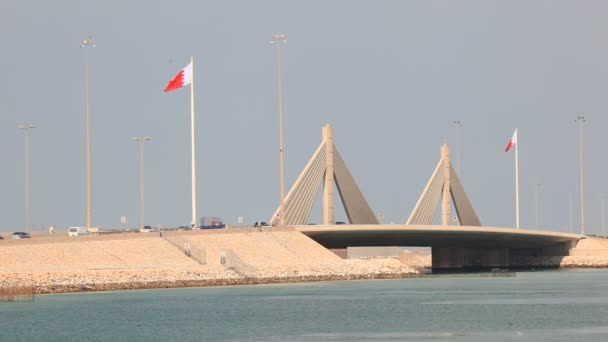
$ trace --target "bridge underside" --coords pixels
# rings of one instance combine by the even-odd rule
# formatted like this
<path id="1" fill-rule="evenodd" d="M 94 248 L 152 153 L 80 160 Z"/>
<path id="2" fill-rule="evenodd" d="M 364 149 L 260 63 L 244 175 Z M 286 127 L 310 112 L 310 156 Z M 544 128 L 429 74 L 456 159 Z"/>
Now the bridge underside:
<path id="1" fill-rule="evenodd" d="M 325 226 L 296 226 L 295 228 L 327 248 L 338 249 L 350 247 L 373 246 L 419 246 L 432 247 L 433 269 L 456 269 L 506 267 L 515 266 L 516 262 L 521 257 L 556 256 L 566 256 L 576 244 L 581 237 L 579 235 L 535 230 L 517 230 L 509 228 L 458 226 L 385 225 L 330 225 Z"/>

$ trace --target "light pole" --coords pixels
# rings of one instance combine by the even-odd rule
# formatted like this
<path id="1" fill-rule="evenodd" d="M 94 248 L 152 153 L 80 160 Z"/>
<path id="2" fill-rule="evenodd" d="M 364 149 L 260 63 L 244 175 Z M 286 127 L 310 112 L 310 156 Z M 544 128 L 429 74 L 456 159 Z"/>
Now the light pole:
<path id="1" fill-rule="evenodd" d="M 145 224 L 144 221 L 144 143 L 151 140 L 151 137 L 133 137 L 132 139 L 138 142 L 140 146 L 140 228 L 143 228 Z"/>
<path id="2" fill-rule="evenodd" d="M 36 128 L 36 126 L 27 124 L 29 125 L 20 125 L 16 127 L 24 131 L 25 147 L 24 159 L 25 167 L 25 212 L 26 232 L 30 233 L 29 232 L 30 222 L 30 191 L 29 168 L 29 129 Z"/>
<path id="3" fill-rule="evenodd" d="M 282 86 L 281 63 L 281 45 L 287 42 L 286 36 L 283 34 L 278 34 L 274 33 L 272 39 L 271 44 L 275 44 L 277 47 L 277 56 L 278 78 L 278 95 L 279 117 L 279 131 L 280 177 L 280 195 L 279 226 L 283 227 L 285 223 L 284 206 L 284 158 L 283 135 L 283 109 Z"/>
<path id="4" fill-rule="evenodd" d="M 460 143 L 461 145 L 460 138 L 460 129 L 463 125 L 462 124 L 459 120 L 454 120 L 456 121 L 453 121 L 451 126 L 455 128 L 456 130 L 456 137 L 457 147 L 456 152 L 457 172 L 458 176 L 460 177 Z"/>
<path id="5" fill-rule="evenodd" d="M 569 212 L 568 231 L 570 231 L 572 229 L 573 225 L 573 209 L 574 199 L 573 194 L 574 196 L 574 190 L 572 189 L 567 189 L 569 204 Z"/>
<path id="6" fill-rule="evenodd" d="M 536 229 L 539 229 L 539 224 L 540 220 L 539 211 L 540 201 L 539 194 L 541 183 L 537 182 L 535 184 L 534 182 L 535 188 L 535 219 Z"/>
<path id="7" fill-rule="evenodd" d="M 87 51 L 87 47 L 96 47 L 92 39 L 93 38 L 87 38 L 81 43 L 80 47 L 83 48 L 84 54 L 85 76 L 85 96 L 86 118 L 86 158 L 87 198 L 86 221 L 86 227 L 89 231 L 91 227 L 91 167 L 90 144 L 90 117 L 89 94 L 89 71 Z"/>
<path id="8" fill-rule="evenodd" d="M 601 200 L 601 212 L 602 218 L 601 216 L 602 232 L 602 236 L 606 237 L 606 217 L 605 200 L 608 196 L 608 195 L 604 194 L 600 196 Z"/>
<path id="9" fill-rule="evenodd" d="M 579 163 L 580 185 L 580 211 L 581 231 L 581 235 L 585 235 L 585 222 L 584 199 L 584 182 L 583 159 L 583 153 L 584 149 L 583 146 L 584 142 L 583 135 L 583 126 L 586 121 L 585 117 L 583 115 L 579 115 L 575 121 L 579 126 Z"/>

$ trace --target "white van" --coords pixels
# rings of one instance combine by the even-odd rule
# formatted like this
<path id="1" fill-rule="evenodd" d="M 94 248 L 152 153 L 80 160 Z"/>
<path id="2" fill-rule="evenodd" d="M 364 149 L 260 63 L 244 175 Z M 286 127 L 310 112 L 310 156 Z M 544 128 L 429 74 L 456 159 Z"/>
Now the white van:
<path id="1" fill-rule="evenodd" d="M 75 236 L 84 235 L 88 235 L 89 233 L 86 228 L 87 227 L 69 227 L 68 230 L 68 236 Z"/>

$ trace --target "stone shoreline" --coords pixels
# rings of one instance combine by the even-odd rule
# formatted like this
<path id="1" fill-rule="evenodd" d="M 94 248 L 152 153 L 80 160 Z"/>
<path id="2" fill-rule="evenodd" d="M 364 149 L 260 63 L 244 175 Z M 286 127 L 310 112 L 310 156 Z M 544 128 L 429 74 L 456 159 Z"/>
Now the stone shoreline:
<path id="1" fill-rule="evenodd" d="M 131 290 L 174 288 L 274 284 L 309 282 L 378 279 L 421 278 L 428 275 L 425 268 L 421 268 L 414 270 L 394 269 L 386 270 L 350 270 L 346 272 L 342 269 L 333 274 L 326 271 L 321 274 L 308 271 L 298 275 L 288 275 L 277 272 L 269 272 L 265 275 L 253 276 L 242 276 L 225 267 L 225 273 L 217 270 L 210 274 L 208 270 L 203 272 L 195 268 L 186 270 L 121 270 L 112 270 L 56 272 L 0 272 L 0 287 L 8 288 L 13 287 L 32 287 L 34 294 L 47 294 Z M 557 258 L 543 258 L 527 266 L 513 267 L 513 270 L 522 269 L 537 269 L 558 268 L 565 269 L 588 268 L 608 268 L 608 262 L 600 262 L 592 263 L 587 261 L 579 263 L 567 262 L 558 262 Z M 388 261 L 375 259 L 376 264 L 384 264 Z"/>
<path id="2" fill-rule="evenodd" d="M 401 273 L 382 273 L 311 275 L 291 276 L 252 277 L 196 279 L 155 280 L 151 281 L 113 282 L 102 283 L 90 282 L 79 284 L 42 284 L 34 286 L 34 294 L 50 294 L 107 291 L 135 290 L 152 289 L 179 288 L 199 287 L 255 285 L 312 282 L 381 279 L 389 279 L 418 278 L 428 276 L 425 272 L 416 273 L 405 272 Z M 522 267 L 515 267 L 514 270 L 521 269 L 545 269 L 549 268 L 572 269 L 579 269 L 608 268 L 608 264 L 580 264 L 582 265 L 569 264 L 560 266 L 552 263 L 539 263 L 538 265 L 534 265 Z"/>
<path id="3" fill-rule="evenodd" d="M 408 278 L 421 277 L 420 274 L 403 273 L 401 274 L 375 274 L 353 275 L 334 275 L 312 276 L 290 277 L 248 278 L 233 278 L 194 280 L 163 281 L 143 282 L 117 283 L 109 283 L 97 284 L 93 283 L 78 285 L 51 285 L 36 287 L 34 290 L 35 294 L 46 294 L 69 293 L 84 292 L 107 291 L 132 290 L 153 289 L 176 288 L 199 287 L 222 286 L 255 285 L 308 282 L 331 281 L 357 280 L 374 279 L 385 279 Z"/>

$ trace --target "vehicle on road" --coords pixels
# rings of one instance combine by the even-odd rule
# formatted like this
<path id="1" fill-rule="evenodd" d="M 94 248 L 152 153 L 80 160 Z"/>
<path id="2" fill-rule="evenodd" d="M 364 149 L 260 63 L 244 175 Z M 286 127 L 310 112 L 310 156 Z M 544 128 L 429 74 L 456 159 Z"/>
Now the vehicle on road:
<path id="1" fill-rule="evenodd" d="M 24 232 L 15 232 L 10 235 L 11 239 L 18 239 L 31 238 L 31 237 L 28 233 Z"/>
<path id="2" fill-rule="evenodd" d="M 203 229 L 221 229 L 226 227 L 226 226 L 219 217 L 210 217 L 206 216 L 201 218 L 201 222 L 200 228 Z"/>
<path id="3" fill-rule="evenodd" d="M 89 233 L 86 227 L 69 227 L 68 230 L 68 236 L 73 236 L 88 235 Z"/>
<path id="4" fill-rule="evenodd" d="M 155 227 L 154 229 L 152 226 L 145 226 L 139 230 L 140 232 L 145 233 L 153 232 L 157 231 Z"/>
<path id="5" fill-rule="evenodd" d="M 267 222 L 261 221 L 257 221 L 254 223 L 254 227 L 265 227 L 270 226 Z"/>

